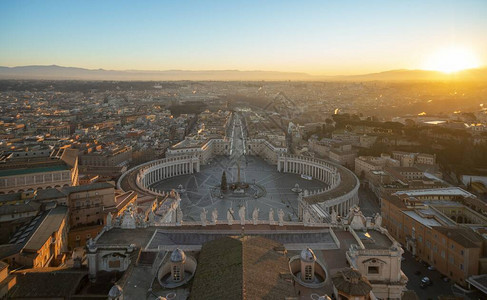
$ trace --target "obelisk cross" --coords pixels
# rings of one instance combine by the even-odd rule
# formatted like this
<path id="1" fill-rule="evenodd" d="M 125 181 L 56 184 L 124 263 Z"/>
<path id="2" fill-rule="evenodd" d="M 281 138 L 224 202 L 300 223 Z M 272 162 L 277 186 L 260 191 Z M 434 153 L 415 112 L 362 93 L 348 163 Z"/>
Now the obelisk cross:
<path id="1" fill-rule="evenodd" d="M 237 184 L 241 183 L 240 182 L 240 166 L 238 161 L 237 163 L 237 167 L 238 171 L 237 176 Z"/>

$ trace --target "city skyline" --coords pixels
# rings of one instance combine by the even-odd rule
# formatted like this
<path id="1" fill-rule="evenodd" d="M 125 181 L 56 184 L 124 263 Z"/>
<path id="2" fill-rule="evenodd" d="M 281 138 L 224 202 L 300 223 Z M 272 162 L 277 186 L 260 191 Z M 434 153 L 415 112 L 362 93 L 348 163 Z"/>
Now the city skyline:
<path id="1" fill-rule="evenodd" d="M 0 34 L 0 65 L 10 67 L 24 65 L 60 65 L 92 69 L 123 70 L 254 70 L 307 73 L 313 75 L 345 75 L 371 73 L 397 69 L 424 69 L 448 72 L 486 66 L 487 40 L 484 36 L 487 23 L 484 17 L 487 4 L 481 1 L 450 1 L 445 3 L 440 1 L 397 3 L 392 4 L 382 1 L 363 3 L 351 1 L 332 3 L 308 2 L 304 4 L 295 2 L 239 3 L 216 2 L 208 3 L 187 2 L 181 3 L 162 3 L 150 2 L 138 7 L 127 2 L 94 2 L 68 3 L 53 1 L 26 4 L 21 1 L 0 3 L 0 24 L 4 30 Z"/>
<path id="2" fill-rule="evenodd" d="M 198 299 L 294 299 L 299 300 L 368 299 L 487 299 L 487 17 L 487 0 L 387 1 L 383 0 L 301 1 L 146 0 L 64 1 L 0 0 L 0 299 Z"/>

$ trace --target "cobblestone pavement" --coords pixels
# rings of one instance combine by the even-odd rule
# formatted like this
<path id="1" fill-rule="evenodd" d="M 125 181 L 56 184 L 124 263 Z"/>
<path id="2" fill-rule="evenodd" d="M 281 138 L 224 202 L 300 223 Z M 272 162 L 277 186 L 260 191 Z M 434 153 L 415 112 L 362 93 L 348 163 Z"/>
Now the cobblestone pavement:
<path id="1" fill-rule="evenodd" d="M 269 208 L 273 208 L 276 221 L 277 219 L 277 209 L 283 209 L 286 214 L 286 219 L 297 220 L 297 194 L 290 190 L 297 182 L 300 187 L 311 191 L 325 188 L 326 184 L 316 180 L 306 180 L 295 174 L 282 173 L 278 172 L 276 166 L 269 164 L 259 157 L 251 156 L 245 156 L 244 163 L 240 166 L 241 180 L 251 184 L 256 184 L 264 188 L 265 195 L 257 199 L 249 197 L 234 195 L 221 199 L 212 195 L 211 190 L 220 185 L 222 172 L 226 171 L 227 183 L 237 181 L 237 165 L 227 156 L 218 156 L 207 165 L 202 167 L 199 173 L 174 177 L 157 183 L 153 187 L 166 191 L 177 188 L 181 184 L 185 191 L 180 193 L 182 201 L 181 206 L 185 220 L 200 221 L 200 213 L 203 207 L 208 211 L 208 220 L 211 216 L 211 211 L 216 207 L 218 211 L 218 220 L 225 220 L 228 209 L 233 208 L 235 219 L 238 219 L 238 208 L 245 204 L 247 219 L 251 219 L 252 212 L 255 206 L 260 210 L 259 219 L 268 219 Z"/>

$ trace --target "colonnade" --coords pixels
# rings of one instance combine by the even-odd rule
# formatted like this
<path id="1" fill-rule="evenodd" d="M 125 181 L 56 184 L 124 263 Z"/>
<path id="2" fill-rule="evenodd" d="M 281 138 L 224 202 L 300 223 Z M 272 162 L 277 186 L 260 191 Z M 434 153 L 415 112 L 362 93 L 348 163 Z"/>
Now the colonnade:
<path id="1" fill-rule="evenodd" d="M 359 203 L 358 193 L 359 185 L 358 179 L 351 171 L 340 165 L 329 162 L 321 159 L 291 155 L 280 155 L 277 166 L 279 172 L 293 173 L 306 175 L 330 185 L 325 189 L 314 192 L 306 192 L 299 199 L 299 214 L 302 218 L 304 211 L 308 211 L 310 215 L 319 220 L 326 222 L 331 220 L 331 215 L 334 210 L 339 215 L 345 216 L 348 212 L 350 208 Z M 351 182 L 342 183 L 342 174 L 346 176 Z M 337 191 L 338 187 L 344 191 Z"/>
<path id="2" fill-rule="evenodd" d="M 137 187 L 143 191 L 159 196 L 159 192 L 149 187 L 154 183 L 176 176 L 190 174 L 200 171 L 200 160 L 195 156 L 178 156 L 176 157 L 172 157 L 151 161 L 135 167 L 125 172 L 117 182 L 117 187 L 121 189 L 121 183 L 124 179 L 124 177 L 136 172 L 135 180 Z"/>
<path id="3" fill-rule="evenodd" d="M 186 160 L 179 160 L 173 161 L 165 162 L 153 165 L 143 169 L 139 171 L 138 180 L 143 187 L 147 187 L 155 183 L 171 177 L 177 176 L 181 175 L 192 174 L 199 171 L 199 163 L 195 167 L 195 162 Z"/>
<path id="4" fill-rule="evenodd" d="M 278 164 L 278 171 L 288 173 L 293 173 L 307 175 L 313 178 L 326 183 L 332 188 L 336 187 L 340 182 L 340 175 L 336 167 L 330 164 L 325 161 L 312 158 L 288 155 L 284 155 L 279 159 Z"/>

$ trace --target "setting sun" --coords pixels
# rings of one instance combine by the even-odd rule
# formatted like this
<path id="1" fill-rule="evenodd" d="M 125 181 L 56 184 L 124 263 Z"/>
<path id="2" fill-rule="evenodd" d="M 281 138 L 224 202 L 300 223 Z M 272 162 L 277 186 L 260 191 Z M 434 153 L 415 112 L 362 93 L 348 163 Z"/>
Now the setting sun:
<path id="1" fill-rule="evenodd" d="M 470 50 L 465 48 L 459 47 L 450 47 L 441 50 L 431 55 L 426 64 L 425 69 L 439 71 L 447 73 L 455 72 L 471 68 L 476 68 L 480 66 L 479 62 L 474 53 Z"/>

